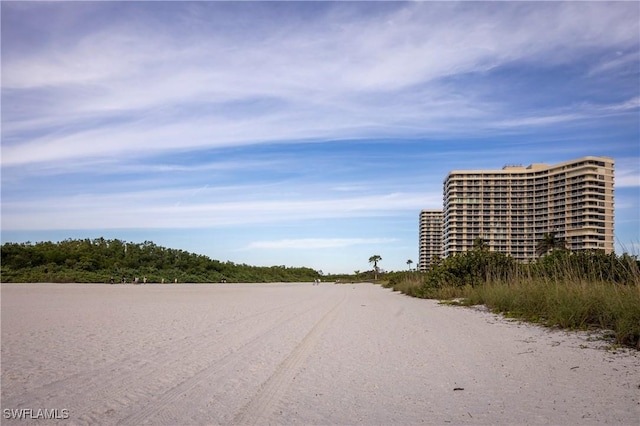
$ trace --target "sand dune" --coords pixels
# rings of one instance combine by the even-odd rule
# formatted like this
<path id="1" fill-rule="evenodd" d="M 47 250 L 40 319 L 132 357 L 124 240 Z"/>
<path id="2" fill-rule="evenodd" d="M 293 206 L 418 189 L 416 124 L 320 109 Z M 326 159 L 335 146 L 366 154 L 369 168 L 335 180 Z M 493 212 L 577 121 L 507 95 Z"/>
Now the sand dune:
<path id="1" fill-rule="evenodd" d="M 609 351 L 603 341 L 590 341 L 585 334 L 559 332 L 510 321 L 480 310 L 439 305 L 433 301 L 413 299 L 370 284 L 313 286 L 309 284 L 281 284 L 151 285 L 3 284 L 1 288 L 2 424 L 120 424 L 125 425 L 270 424 L 339 425 L 470 424 L 638 424 L 640 417 L 640 357 L 637 351 Z M 38 409 L 64 418 L 45 421 L 34 417 L 46 415 Z M 20 414 L 29 418 L 20 420 L 6 418 Z"/>

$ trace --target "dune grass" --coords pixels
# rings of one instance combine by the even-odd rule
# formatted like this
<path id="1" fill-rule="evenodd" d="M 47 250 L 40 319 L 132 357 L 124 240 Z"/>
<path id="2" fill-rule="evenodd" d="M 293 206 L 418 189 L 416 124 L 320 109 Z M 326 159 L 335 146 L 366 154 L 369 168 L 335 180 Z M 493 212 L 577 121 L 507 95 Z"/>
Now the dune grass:
<path id="1" fill-rule="evenodd" d="M 440 265 L 425 274 L 415 273 L 393 279 L 390 284 L 394 289 L 412 296 L 445 300 L 456 299 L 456 304 L 469 305 L 483 304 L 496 313 L 502 313 L 511 317 L 560 328 L 585 330 L 592 329 L 612 330 L 616 344 L 634 347 L 640 350 L 640 270 L 636 257 L 608 255 L 598 253 L 574 255 L 567 253 L 556 254 L 533 264 L 522 265 L 514 262 L 506 268 L 502 258 L 499 263 L 499 268 L 492 268 L 494 254 L 470 253 Z"/>
<path id="2" fill-rule="evenodd" d="M 626 285 L 607 282 L 565 281 L 544 281 L 527 279 L 509 283 L 491 282 L 481 286 L 463 288 L 463 294 L 457 297 L 463 297 L 468 305 L 484 304 L 495 312 L 505 313 L 510 316 L 547 325 L 563 328 L 584 330 L 596 328 L 614 331 L 616 343 L 639 347 L 640 335 L 640 287 L 636 285 Z"/>

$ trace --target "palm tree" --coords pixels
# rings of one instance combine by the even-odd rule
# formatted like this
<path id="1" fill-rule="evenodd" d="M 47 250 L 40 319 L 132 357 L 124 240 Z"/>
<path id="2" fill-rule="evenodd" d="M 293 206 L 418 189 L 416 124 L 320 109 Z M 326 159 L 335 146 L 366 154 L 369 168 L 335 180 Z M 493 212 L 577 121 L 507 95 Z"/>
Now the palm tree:
<path id="1" fill-rule="evenodd" d="M 556 238 L 556 233 L 554 232 L 544 234 L 541 240 L 537 242 L 536 249 L 536 254 L 540 257 L 546 254 L 550 251 L 557 249 L 566 249 L 566 243 L 564 239 Z"/>
<path id="2" fill-rule="evenodd" d="M 411 264 L 414 262 L 410 259 L 408 260 L 406 261 L 408 262 L 406 262 L 409 268 L 410 271 L 411 269 Z"/>
<path id="3" fill-rule="evenodd" d="M 484 251 L 488 250 L 488 246 L 484 239 L 480 237 L 476 237 L 473 243 L 473 249 L 477 251 Z"/>
<path id="4" fill-rule="evenodd" d="M 373 263 L 374 267 L 374 280 L 377 280 L 378 268 L 377 263 L 382 260 L 381 256 L 379 255 L 374 255 L 369 258 L 369 263 Z"/>

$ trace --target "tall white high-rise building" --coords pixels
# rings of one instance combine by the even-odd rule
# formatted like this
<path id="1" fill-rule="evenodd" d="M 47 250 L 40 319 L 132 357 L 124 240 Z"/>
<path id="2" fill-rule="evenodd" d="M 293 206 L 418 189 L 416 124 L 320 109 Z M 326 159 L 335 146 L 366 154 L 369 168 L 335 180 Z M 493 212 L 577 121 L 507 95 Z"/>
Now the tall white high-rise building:
<path id="1" fill-rule="evenodd" d="M 566 241 L 568 249 L 573 251 L 600 249 L 610 254 L 614 248 L 614 159 L 607 157 L 589 156 L 551 166 L 544 164 L 532 164 L 528 166 L 506 166 L 500 170 L 456 170 L 449 173 L 444 182 L 442 248 L 443 258 L 453 253 L 471 250 L 475 239 L 480 237 L 491 250 L 506 253 L 518 260 L 523 261 L 536 258 L 536 244 L 547 233 L 553 233 Z M 420 233 L 420 267 L 429 263 L 422 263 L 432 252 L 432 246 L 422 243 L 423 227 L 421 214 Z"/>

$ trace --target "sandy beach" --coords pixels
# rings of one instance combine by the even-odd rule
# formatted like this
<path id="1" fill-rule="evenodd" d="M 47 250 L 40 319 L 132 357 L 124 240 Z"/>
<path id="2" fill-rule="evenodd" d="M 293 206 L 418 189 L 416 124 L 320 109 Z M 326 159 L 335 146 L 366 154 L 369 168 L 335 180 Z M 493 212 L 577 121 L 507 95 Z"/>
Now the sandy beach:
<path id="1" fill-rule="evenodd" d="M 436 301 L 414 299 L 371 284 L 227 284 L 205 285 L 1 284 L 2 425 L 61 424 L 181 425 L 280 424 L 316 425 L 513 424 L 583 425 L 588 424 L 638 424 L 640 420 L 640 356 L 636 350 L 606 350 L 607 342 L 591 339 L 584 333 L 569 333 L 511 321 L 482 310 L 440 305 Z M 59 419 L 43 420 L 44 415 Z"/>

